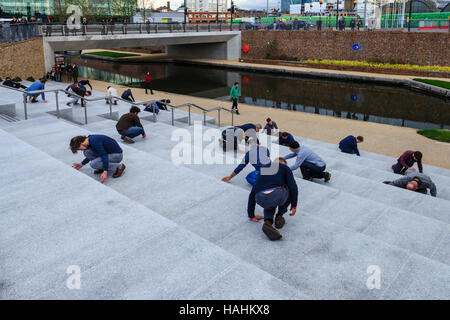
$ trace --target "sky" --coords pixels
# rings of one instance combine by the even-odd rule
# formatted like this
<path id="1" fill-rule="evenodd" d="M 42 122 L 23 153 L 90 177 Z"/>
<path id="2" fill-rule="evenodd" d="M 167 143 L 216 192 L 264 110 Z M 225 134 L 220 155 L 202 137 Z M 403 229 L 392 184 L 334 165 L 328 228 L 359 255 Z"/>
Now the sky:
<path id="1" fill-rule="evenodd" d="M 267 0 L 233 0 L 236 5 L 240 8 L 245 9 L 265 9 L 267 6 Z M 171 9 L 175 9 L 179 7 L 185 0 L 170 0 L 171 5 Z M 279 8 L 280 4 L 280 0 L 269 0 L 269 9 L 275 8 Z M 168 0 L 154 0 L 154 7 L 165 6 Z M 227 0 L 228 2 L 228 7 L 230 7 L 231 0 Z"/>

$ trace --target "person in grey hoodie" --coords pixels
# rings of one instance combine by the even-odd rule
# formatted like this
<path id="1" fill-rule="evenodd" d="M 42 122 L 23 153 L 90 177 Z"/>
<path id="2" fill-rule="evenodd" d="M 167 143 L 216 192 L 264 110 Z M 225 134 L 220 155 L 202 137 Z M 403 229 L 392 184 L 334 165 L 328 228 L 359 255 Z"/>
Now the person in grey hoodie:
<path id="1" fill-rule="evenodd" d="M 392 181 L 384 181 L 383 183 L 399 187 L 408 189 L 408 190 L 420 192 L 426 194 L 429 188 L 431 196 L 436 197 L 437 192 L 436 187 L 430 177 L 424 174 L 416 172 L 408 172 L 405 176 L 396 180 Z"/>

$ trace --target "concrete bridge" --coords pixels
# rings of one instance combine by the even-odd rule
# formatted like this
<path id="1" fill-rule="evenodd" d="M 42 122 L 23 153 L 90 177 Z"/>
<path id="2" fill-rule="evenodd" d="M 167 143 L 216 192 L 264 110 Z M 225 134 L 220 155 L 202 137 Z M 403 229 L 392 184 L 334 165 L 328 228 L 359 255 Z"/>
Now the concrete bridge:
<path id="1" fill-rule="evenodd" d="M 166 54 L 171 55 L 199 58 L 205 58 L 235 60 L 240 59 L 241 45 L 241 31 L 195 31 L 193 32 L 157 33 L 99 35 L 59 36 L 43 37 L 43 41 L 46 71 L 50 71 L 54 63 L 54 53 L 58 51 L 75 51 L 79 50 L 103 48 L 108 49 L 126 47 L 132 47 L 155 46 L 166 45 Z"/>

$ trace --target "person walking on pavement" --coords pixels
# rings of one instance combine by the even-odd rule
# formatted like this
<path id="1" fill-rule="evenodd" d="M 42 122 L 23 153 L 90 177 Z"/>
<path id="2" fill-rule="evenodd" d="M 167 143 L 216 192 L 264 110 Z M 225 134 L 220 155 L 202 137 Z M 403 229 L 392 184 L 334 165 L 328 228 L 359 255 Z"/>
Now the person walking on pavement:
<path id="1" fill-rule="evenodd" d="M 238 101 L 240 93 L 239 90 L 239 83 L 237 82 L 235 82 L 233 87 L 232 87 L 230 91 L 230 95 L 232 102 L 232 110 L 234 109 L 236 110 L 236 114 L 240 114 L 238 110 Z"/>
<path id="2" fill-rule="evenodd" d="M 149 89 L 152 95 L 154 94 L 152 89 L 152 85 L 151 80 L 152 82 L 152 78 L 149 71 L 145 75 L 145 93 L 148 94 L 148 91 Z"/>

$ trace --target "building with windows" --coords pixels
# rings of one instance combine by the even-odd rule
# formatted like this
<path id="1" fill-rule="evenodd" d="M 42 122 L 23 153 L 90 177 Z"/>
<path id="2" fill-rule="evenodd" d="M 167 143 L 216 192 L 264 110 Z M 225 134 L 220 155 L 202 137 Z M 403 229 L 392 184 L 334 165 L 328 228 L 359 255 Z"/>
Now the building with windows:
<path id="1" fill-rule="evenodd" d="M 223 12 L 227 11 L 228 7 L 227 6 L 227 0 L 187 0 L 187 4 L 188 10 L 198 12 Z"/>

